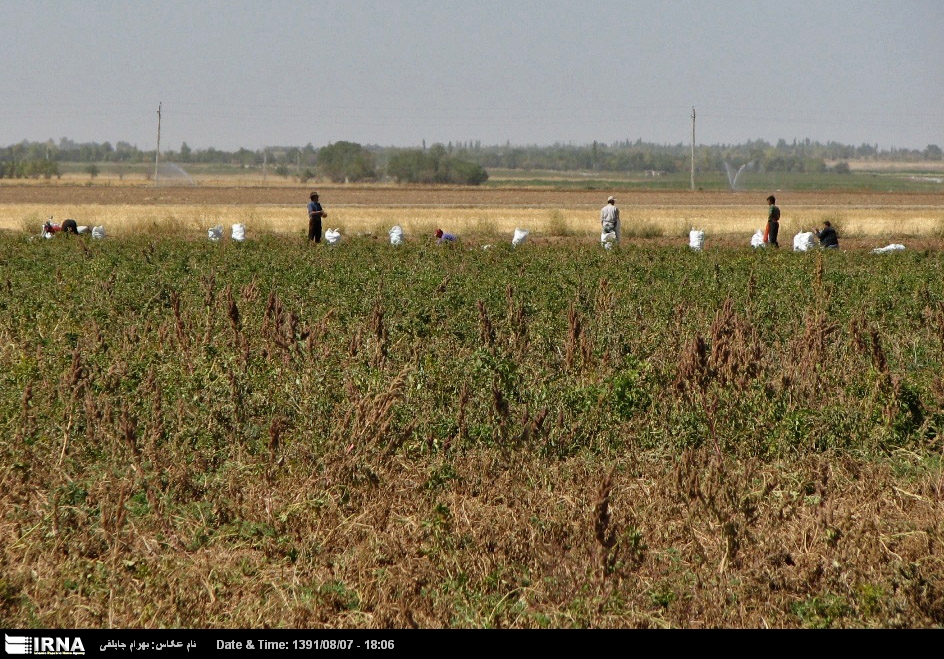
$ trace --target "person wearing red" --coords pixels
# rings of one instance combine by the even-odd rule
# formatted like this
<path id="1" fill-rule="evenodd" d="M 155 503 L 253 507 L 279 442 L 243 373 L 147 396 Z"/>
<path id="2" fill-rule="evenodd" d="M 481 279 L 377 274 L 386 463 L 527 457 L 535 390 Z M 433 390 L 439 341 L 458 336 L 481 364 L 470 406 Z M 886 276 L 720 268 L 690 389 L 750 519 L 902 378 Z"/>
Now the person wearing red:
<path id="1" fill-rule="evenodd" d="M 441 244 L 445 243 L 454 242 L 457 240 L 457 236 L 453 234 L 445 232 L 441 229 L 437 229 L 435 235 L 437 239 L 437 244 Z"/>

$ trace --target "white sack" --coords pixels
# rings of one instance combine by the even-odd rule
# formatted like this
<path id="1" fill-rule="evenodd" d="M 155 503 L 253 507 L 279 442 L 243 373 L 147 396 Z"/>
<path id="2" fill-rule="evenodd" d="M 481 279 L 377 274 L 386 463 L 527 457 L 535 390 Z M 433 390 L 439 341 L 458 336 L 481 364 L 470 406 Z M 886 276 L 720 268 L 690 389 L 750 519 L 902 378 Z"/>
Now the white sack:
<path id="1" fill-rule="evenodd" d="M 241 241 L 245 240 L 245 224 L 242 223 L 232 224 L 232 239 L 235 241 Z"/>
<path id="2" fill-rule="evenodd" d="M 759 228 L 752 237 L 751 240 L 751 246 L 755 248 L 763 248 L 765 245 L 763 238 L 763 231 Z"/>
<path id="3" fill-rule="evenodd" d="M 690 248 L 697 251 L 701 251 L 703 247 L 705 238 L 704 231 L 692 228 L 689 234 L 690 242 Z"/>
<path id="4" fill-rule="evenodd" d="M 339 229 L 328 229 L 325 233 L 325 239 L 329 245 L 334 245 L 340 242 L 341 236 Z"/>
<path id="5" fill-rule="evenodd" d="M 92 230 L 92 237 L 96 239 L 103 239 L 106 235 L 104 226 L 95 226 Z"/>
<path id="6" fill-rule="evenodd" d="M 222 225 L 218 225 L 209 229 L 208 230 L 208 237 L 210 241 L 217 242 L 221 240 L 223 233 L 223 229 Z"/>
<path id="7" fill-rule="evenodd" d="M 901 244 L 891 244 L 887 246 L 882 248 L 876 248 L 870 251 L 874 254 L 885 253 L 895 251 L 900 251 L 905 249 L 905 246 Z"/>
<path id="8" fill-rule="evenodd" d="M 617 240 L 616 231 L 610 232 L 601 232 L 601 243 L 605 249 L 611 249 L 616 244 Z"/>
<path id="9" fill-rule="evenodd" d="M 812 232 L 800 232 L 795 235 L 793 241 L 793 247 L 794 251 L 807 251 L 815 247 L 816 243 Z"/>
<path id="10" fill-rule="evenodd" d="M 396 225 L 389 230 L 390 241 L 391 245 L 397 246 L 402 244 L 403 240 L 403 229 L 398 225 Z"/>
<path id="11" fill-rule="evenodd" d="M 515 247 L 524 244 L 530 232 L 529 230 L 519 228 L 515 228 L 511 246 Z"/>

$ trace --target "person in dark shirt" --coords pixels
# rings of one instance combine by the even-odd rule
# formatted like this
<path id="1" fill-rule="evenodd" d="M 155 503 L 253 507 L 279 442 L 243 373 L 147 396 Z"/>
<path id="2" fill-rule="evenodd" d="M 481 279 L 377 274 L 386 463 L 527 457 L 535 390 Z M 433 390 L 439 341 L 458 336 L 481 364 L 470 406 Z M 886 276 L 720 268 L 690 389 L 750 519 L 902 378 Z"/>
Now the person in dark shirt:
<path id="1" fill-rule="evenodd" d="M 764 233 L 764 243 L 779 249 L 778 236 L 779 230 L 780 210 L 776 203 L 775 196 L 771 195 L 766 199 L 769 205 L 766 229 Z"/>
<path id="2" fill-rule="evenodd" d="M 837 232 L 831 225 L 830 221 L 826 220 L 824 223 L 823 229 L 819 230 L 814 229 L 814 232 L 818 239 L 822 248 L 838 249 L 839 247 Z"/>
<path id="3" fill-rule="evenodd" d="M 319 201 L 319 194 L 313 191 L 310 195 L 310 201 L 307 206 L 309 220 L 308 237 L 309 242 L 313 241 L 320 244 L 322 236 L 322 221 L 327 215 Z"/>

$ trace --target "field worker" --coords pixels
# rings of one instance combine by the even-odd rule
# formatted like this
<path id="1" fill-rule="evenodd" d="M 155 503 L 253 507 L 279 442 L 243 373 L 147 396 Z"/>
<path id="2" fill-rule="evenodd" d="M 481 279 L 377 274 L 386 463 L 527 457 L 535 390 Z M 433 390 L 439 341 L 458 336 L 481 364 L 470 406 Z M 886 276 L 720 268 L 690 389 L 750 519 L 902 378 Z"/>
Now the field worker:
<path id="1" fill-rule="evenodd" d="M 775 196 L 771 195 L 765 200 L 769 203 L 767 224 L 764 234 L 764 243 L 779 249 L 778 239 L 780 215 L 780 210 L 776 203 Z"/>
<path id="2" fill-rule="evenodd" d="M 63 233 L 67 234 L 71 234 L 78 235 L 78 227 L 76 221 L 73 219 L 66 219 L 63 223 L 61 229 Z"/>
<path id="3" fill-rule="evenodd" d="M 43 236 L 49 238 L 60 232 L 62 228 L 61 225 L 52 221 L 53 219 L 51 215 L 49 219 L 43 224 Z"/>
<path id="4" fill-rule="evenodd" d="M 445 232 L 441 229 L 437 229 L 435 235 L 437 239 L 437 244 L 441 244 L 447 242 L 453 242 L 457 240 L 457 236 L 453 234 Z"/>
<path id="5" fill-rule="evenodd" d="M 314 190 L 310 195 L 310 201 L 307 207 L 309 220 L 308 231 L 308 240 L 317 243 L 321 243 L 322 233 L 322 219 L 328 216 L 319 202 L 319 194 Z"/>
<path id="6" fill-rule="evenodd" d="M 616 198 L 613 196 L 609 196 L 606 205 L 600 210 L 600 221 L 603 234 L 615 233 L 615 242 L 619 243 L 621 231 L 621 224 L 620 220 L 619 209 L 616 205 Z"/>
<path id="7" fill-rule="evenodd" d="M 835 249 L 839 248 L 838 238 L 836 230 L 831 225 L 830 221 L 826 220 L 824 223 L 823 229 L 821 230 L 814 229 L 814 233 L 819 240 L 821 248 Z"/>

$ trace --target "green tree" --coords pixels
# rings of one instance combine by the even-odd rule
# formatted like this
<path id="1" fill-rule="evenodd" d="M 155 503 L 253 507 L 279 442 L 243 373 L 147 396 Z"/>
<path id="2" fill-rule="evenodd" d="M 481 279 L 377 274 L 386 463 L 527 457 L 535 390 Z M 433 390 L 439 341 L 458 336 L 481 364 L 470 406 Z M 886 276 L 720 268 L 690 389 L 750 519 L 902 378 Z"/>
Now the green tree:
<path id="1" fill-rule="evenodd" d="M 387 174 L 399 183 L 432 182 L 432 176 L 434 172 L 429 169 L 429 164 L 423 152 L 419 150 L 405 150 L 397 153 L 390 157 L 387 167 Z"/>
<path id="2" fill-rule="evenodd" d="M 245 167 L 253 166 L 258 161 L 257 154 L 244 148 L 240 148 L 234 155 L 234 162 Z"/>
<path id="3" fill-rule="evenodd" d="M 316 168 L 319 174 L 335 182 L 355 182 L 376 179 L 376 168 L 373 154 L 359 144 L 345 141 L 340 141 L 322 148 L 318 152 Z"/>
<path id="4" fill-rule="evenodd" d="M 95 163 L 91 163 L 85 168 L 85 172 L 89 174 L 91 179 L 94 179 L 100 172 L 99 168 Z"/>
<path id="5" fill-rule="evenodd" d="M 485 183 L 488 179 L 488 175 L 486 169 L 477 164 L 472 162 L 455 159 L 452 162 L 453 177 L 455 183 L 465 185 L 480 185 Z"/>
<path id="6" fill-rule="evenodd" d="M 488 175 L 484 167 L 473 162 L 450 157 L 443 144 L 433 144 L 428 151 L 410 150 L 400 152 L 391 157 L 387 166 L 387 174 L 398 182 L 405 183 L 480 185 L 488 179 Z"/>

